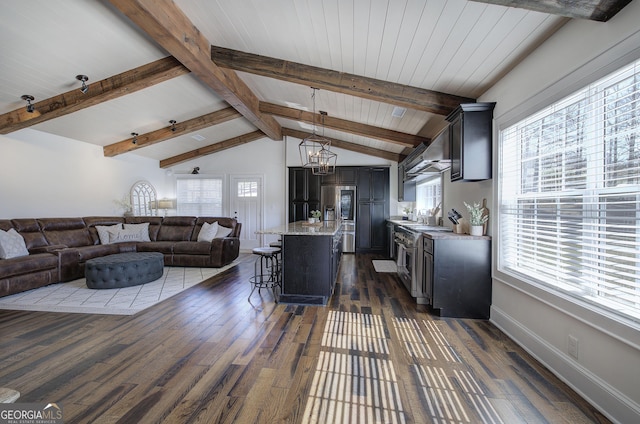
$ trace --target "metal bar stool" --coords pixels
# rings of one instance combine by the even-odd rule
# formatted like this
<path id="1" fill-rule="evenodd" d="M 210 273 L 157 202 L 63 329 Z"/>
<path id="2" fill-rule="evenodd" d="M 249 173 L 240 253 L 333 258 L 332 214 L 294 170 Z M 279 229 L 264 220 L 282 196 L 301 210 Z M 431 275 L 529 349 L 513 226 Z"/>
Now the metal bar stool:
<path id="1" fill-rule="evenodd" d="M 257 287 L 259 293 L 262 288 L 271 289 L 274 299 L 277 304 L 276 287 L 281 288 L 281 270 L 279 256 L 281 249 L 277 247 L 264 247 L 253 248 L 252 253 L 259 256 L 254 263 L 254 276 L 250 278 L 250 283 L 253 285 L 248 301 Z"/>

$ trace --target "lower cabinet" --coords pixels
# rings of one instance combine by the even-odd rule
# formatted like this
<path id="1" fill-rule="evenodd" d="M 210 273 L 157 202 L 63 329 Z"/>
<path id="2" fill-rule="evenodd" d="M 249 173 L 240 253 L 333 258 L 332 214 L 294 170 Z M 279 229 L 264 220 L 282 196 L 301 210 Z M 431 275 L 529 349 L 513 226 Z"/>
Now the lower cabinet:
<path id="1" fill-rule="evenodd" d="M 318 236 L 314 235 L 283 235 L 282 240 L 282 260 L 283 266 L 282 273 L 283 285 L 280 300 L 284 302 L 307 304 L 325 304 L 332 294 L 334 289 L 341 255 L 341 247 L 342 233 L 338 232 L 335 236 L 329 235 Z"/>
<path id="2" fill-rule="evenodd" d="M 423 268 L 423 289 L 434 312 L 440 316 L 447 317 L 489 319 L 490 313 L 492 289 L 491 270 L 491 240 L 487 238 L 473 238 L 469 236 L 459 236 L 455 238 L 423 238 L 424 263 Z"/>

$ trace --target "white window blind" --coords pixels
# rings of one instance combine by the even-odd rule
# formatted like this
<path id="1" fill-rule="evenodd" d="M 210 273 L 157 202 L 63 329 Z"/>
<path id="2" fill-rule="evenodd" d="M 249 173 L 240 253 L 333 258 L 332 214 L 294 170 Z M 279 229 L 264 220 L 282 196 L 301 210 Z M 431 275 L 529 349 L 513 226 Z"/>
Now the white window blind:
<path id="1" fill-rule="evenodd" d="M 428 216 L 433 209 L 441 203 L 442 195 L 442 179 L 440 175 L 438 177 L 418 183 L 416 187 L 416 209 L 422 214 Z"/>
<path id="2" fill-rule="evenodd" d="M 223 181 L 221 177 L 214 178 L 208 177 L 202 177 L 198 178 L 192 177 L 187 178 L 179 178 L 177 181 L 177 209 L 178 215 L 197 216 L 222 216 Z"/>
<path id="3" fill-rule="evenodd" d="M 501 271 L 538 282 L 640 323 L 640 61 L 618 71 L 551 106 L 501 131 L 499 154 L 499 208 L 500 230 L 498 267 Z"/>

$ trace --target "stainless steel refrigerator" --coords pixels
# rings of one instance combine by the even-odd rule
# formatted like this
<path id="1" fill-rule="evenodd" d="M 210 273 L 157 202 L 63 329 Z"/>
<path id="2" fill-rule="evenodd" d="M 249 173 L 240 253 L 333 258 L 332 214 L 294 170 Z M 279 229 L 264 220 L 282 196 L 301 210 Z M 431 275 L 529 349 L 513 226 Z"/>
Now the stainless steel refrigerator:
<path id="1" fill-rule="evenodd" d="M 329 221 L 332 220 L 341 220 L 343 224 L 343 252 L 351 253 L 355 252 L 356 218 L 356 186 L 323 186 L 321 193 L 321 205 L 324 219 Z"/>

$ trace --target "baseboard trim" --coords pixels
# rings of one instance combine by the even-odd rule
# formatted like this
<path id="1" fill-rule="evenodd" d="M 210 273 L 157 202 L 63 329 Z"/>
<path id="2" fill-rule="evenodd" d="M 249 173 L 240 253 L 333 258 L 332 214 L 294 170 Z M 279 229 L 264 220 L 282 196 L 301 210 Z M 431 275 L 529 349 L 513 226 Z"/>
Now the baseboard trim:
<path id="1" fill-rule="evenodd" d="M 618 423 L 640 422 L 640 405 L 635 402 L 572 359 L 566 354 L 548 343 L 498 307 L 492 305 L 490 322 L 506 334 L 520 346 L 545 366 L 562 381 L 568 385 L 612 421 Z"/>

